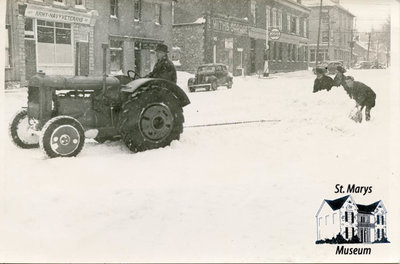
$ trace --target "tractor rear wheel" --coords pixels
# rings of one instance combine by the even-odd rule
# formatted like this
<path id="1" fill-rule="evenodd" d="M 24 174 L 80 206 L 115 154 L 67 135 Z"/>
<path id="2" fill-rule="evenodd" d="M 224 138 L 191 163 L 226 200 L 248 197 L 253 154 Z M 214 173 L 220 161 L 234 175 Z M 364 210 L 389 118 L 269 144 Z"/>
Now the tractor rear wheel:
<path id="1" fill-rule="evenodd" d="M 12 140 L 17 146 L 25 149 L 38 148 L 39 146 L 39 136 L 29 131 L 30 126 L 28 117 L 26 109 L 20 109 L 16 114 L 10 124 L 9 130 Z"/>
<path id="2" fill-rule="evenodd" d="M 40 139 L 40 146 L 48 156 L 52 158 L 57 157 L 72 157 L 78 155 L 82 149 L 84 145 L 85 139 L 84 129 L 80 123 L 74 118 L 67 116 L 59 116 L 51 119 L 46 123 L 42 129 L 42 133 Z"/>
<path id="3" fill-rule="evenodd" d="M 183 111 L 178 100 L 171 91 L 165 88 L 157 87 L 152 86 L 140 89 L 132 98 L 123 105 L 121 110 L 119 127 L 122 139 L 129 149 L 133 152 L 139 152 L 152 149 L 161 148 L 169 145 L 174 140 L 178 140 L 183 130 L 183 121 L 184 123 Z"/>

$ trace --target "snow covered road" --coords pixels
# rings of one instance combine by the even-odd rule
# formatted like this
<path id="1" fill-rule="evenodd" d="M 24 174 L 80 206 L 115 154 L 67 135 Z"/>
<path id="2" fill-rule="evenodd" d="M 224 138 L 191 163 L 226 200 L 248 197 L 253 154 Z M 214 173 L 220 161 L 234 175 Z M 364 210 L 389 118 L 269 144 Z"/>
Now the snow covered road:
<path id="1" fill-rule="evenodd" d="M 388 204 L 396 198 L 394 193 L 387 191 L 393 183 L 383 180 L 393 173 L 391 159 L 381 157 L 391 152 L 391 127 L 390 90 L 387 86 L 390 75 L 389 70 L 350 71 L 354 77 L 372 87 L 377 92 L 377 105 L 372 111 L 372 122 L 356 124 L 347 117 L 355 104 L 340 87 L 328 92 L 312 93 L 314 76 L 310 71 L 274 74 L 266 80 L 255 77 L 235 78 L 232 90 L 221 87 L 216 91 L 189 93 L 191 104 L 184 109 L 186 127 L 180 139 L 167 148 L 133 154 L 120 142 L 108 142 L 101 145 L 89 140 L 78 158 L 47 159 L 39 149 L 27 150 L 18 149 L 4 135 L 5 167 L 2 195 L 0 254 L 5 261 L 32 262 L 78 261 L 103 262 L 168 262 L 224 262 L 303 261 L 313 257 L 313 261 L 338 261 L 330 248 L 320 246 L 316 252 L 314 242 L 316 238 L 315 214 L 323 198 L 336 198 L 333 187 L 338 183 L 345 184 L 374 185 L 373 195 L 366 197 L 355 193 L 356 200 L 365 204 L 381 199 Z M 6 92 L 5 111 L 8 121 L 17 109 L 26 104 L 25 90 Z M 225 126 L 193 127 L 198 125 L 255 120 L 281 120 L 277 122 L 260 122 Z M 187 92 L 186 81 L 189 75 L 181 72 L 178 81 Z M 388 220 L 388 230 L 392 229 L 393 221 Z M 385 248 L 390 253 L 394 250 L 390 245 Z M 369 260 L 359 257 L 358 261 Z"/>

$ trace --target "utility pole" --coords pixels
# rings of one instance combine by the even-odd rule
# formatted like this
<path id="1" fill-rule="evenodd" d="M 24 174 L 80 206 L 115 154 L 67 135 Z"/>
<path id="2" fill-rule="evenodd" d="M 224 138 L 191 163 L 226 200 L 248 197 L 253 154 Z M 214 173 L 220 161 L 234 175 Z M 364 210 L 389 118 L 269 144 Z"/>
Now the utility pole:
<path id="1" fill-rule="evenodd" d="M 322 4 L 323 0 L 320 0 L 319 18 L 318 34 L 317 38 L 317 42 L 316 59 L 316 63 L 315 68 L 317 68 L 319 60 L 318 57 L 319 59 L 319 54 L 320 38 L 321 24 L 322 8 Z"/>
<path id="2" fill-rule="evenodd" d="M 369 32 L 368 48 L 367 55 L 367 61 L 369 61 L 370 50 L 371 38 L 371 32 Z"/>
<path id="3" fill-rule="evenodd" d="M 350 61 L 349 68 L 352 68 L 353 60 L 353 50 L 355 42 L 354 39 L 354 31 L 356 20 L 355 20 L 352 25 L 351 32 L 351 36 L 350 47 L 351 51 L 350 56 Z"/>
<path id="4" fill-rule="evenodd" d="M 349 68 L 352 68 L 353 60 L 353 54 L 354 42 L 356 42 L 352 39 L 354 38 L 353 35 L 353 30 L 352 28 L 351 34 L 350 49 L 351 50 L 350 55 L 350 59 Z"/>

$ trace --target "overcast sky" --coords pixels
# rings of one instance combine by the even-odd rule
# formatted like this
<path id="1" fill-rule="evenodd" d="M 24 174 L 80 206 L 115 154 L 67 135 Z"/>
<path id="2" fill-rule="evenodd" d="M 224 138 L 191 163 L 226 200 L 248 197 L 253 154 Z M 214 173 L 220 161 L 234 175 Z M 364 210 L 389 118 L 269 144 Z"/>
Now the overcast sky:
<path id="1" fill-rule="evenodd" d="M 340 4 L 347 9 L 356 16 L 356 27 L 359 32 L 370 32 L 372 27 L 376 30 L 380 30 L 382 25 L 390 15 L 392 5 L 398 5 L 400 1 L 394 0 L 341 0 Z"/>

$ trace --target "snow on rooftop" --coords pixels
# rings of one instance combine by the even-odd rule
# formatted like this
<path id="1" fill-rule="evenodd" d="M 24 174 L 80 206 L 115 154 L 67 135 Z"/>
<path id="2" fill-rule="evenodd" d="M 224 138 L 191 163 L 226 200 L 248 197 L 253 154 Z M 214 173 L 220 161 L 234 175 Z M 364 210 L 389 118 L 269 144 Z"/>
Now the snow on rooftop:
<path id="1" fill-rule="evenodd" d="M 324 0 L 323 2 L 323 6 L 336 6 L 344 11 L 345 11 L 354 16 L 349 10 L 345 8 L 339 3 L 335 3 L 334 1 L 328 0 Z M 320 5 L 321 1 L 319 0 L 303 0 L 302 2 L 304 6 L 311 7 L 321 6 Z"/>

